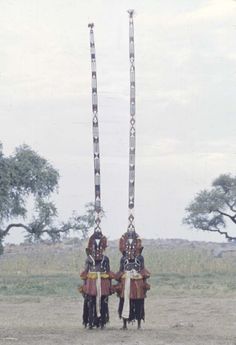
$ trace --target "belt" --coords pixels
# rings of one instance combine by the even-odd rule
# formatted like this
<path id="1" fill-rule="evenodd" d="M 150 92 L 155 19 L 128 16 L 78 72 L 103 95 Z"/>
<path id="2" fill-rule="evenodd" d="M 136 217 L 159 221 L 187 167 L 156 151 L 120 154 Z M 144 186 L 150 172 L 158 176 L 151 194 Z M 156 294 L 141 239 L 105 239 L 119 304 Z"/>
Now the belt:
<path id="1" fill-rule="evenodd" d="M 96 272 L 88 272 L 87 277 L 89 279 L 96 280 L 98 276 Z M 100 276 L 101 278 L 106 279 L 110 277 L 109 274 L 105 273 L 101 273 Z"/>
<path id="2" fill-rule="evenodd" d="M 137 272 L 132 272 L 131 270 L 130 278 L 136 280 L 144 279 L 143 278 L 141 274 Z M 127 275 L 125 274 L 127 273 L 124 273 L 121 278 L 124 279 L 125 279 Z"/>

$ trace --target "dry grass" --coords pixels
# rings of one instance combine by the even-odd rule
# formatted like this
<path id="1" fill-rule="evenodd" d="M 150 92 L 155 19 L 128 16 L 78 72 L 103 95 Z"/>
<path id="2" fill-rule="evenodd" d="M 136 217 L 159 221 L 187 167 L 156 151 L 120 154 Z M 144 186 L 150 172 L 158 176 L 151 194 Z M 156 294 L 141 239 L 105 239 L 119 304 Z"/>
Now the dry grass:
<path id="1" fill-rule="evenodd" d="M 146 245 L 143 254 L 145 258 L 146 266 L 152 273 L 151 283 L 152 285 L 152 293 L 166 294 L 169 295 L 175 294 L 182 295 L 198 295 L 203 293 L 207 295 L 229 295 L 236 294 L 236 258 L 233 254 L 228 253 L 219 258 L 213 257 L 212 252 L 213 245 L 207 245 L 204 244 L 195 246 L 189 242 L 182 245 L 177 245 L 161 246 L 155 241 Z M 67 245 L 59 244 L 52 246 L 41 245 L 29 246 L 18 246 L 6 249 L 6 253 L 0 259 L 0 294 L 5 295 L 35 295 L 46 296 L 50 295 L 67 296 L 74 296 L 77 294 L 76 287 L 80 283 L 79 272 L 82 270 L 85 258 L 85 243 L 80 243 L 80 245 Z M 116 243 L 112 242 L 107 252 L 111 262 L 111 267 L 113 271 L 117 271 L 119 266 L 120 254 L 117 249 Z"/>

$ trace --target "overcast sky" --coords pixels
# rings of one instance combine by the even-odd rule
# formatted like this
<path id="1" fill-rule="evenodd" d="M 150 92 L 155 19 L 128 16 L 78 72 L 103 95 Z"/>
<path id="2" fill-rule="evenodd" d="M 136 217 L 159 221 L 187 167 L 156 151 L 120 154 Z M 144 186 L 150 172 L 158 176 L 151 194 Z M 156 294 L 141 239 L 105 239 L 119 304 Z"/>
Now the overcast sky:
<path id="1" fill-rule="evenodd" d="M 127 228 L 128 206 L 129 65 L 128 52 L 128 8 L 136 9 L 135 25 L 136 80 L 137 90 L 136 209 L 136 230 L 144 238 L 183 238 L 195 240 L 217 241 L 224 240 L 220 236 L 190 230 L 181 224 L 185 208 L 199 190 L 210 187 L 212 180 L 222 173 L 235 173 L 236 143 L 235 88 L 236 66 L 236 2 L 229 0 L 83 0 L 0 0 L 0 138 L 5 154 L 11 154 L 16 146 L 26 143 L 52 163 L 61 173 L 59 194 L 55 198 L 61 219 L 68 217 L 74 208 L 83 214 L 84 203 L 94 200 L 92 144 L 89 35 L 88 22 L 94 21 L 96 52 L 97 59 L 102 191 L 102 203 L 107 216 L 102 222 L 104 234 L 111 238 L 118 238 Z M 19 241 L 22 237 L 21 232 L 16 230 L 6 241 Z"/>

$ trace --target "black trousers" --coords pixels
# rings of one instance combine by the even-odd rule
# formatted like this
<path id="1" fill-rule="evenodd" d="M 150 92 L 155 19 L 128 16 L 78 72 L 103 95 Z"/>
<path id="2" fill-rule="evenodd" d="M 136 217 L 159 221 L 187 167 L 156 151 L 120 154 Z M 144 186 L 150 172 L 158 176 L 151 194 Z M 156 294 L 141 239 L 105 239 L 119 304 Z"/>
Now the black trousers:
<path id="1" fill-rule="evenodd" d="M 101 302 L 100 317 L 97 316 L 96 303 L 96 296 L 92 296 L 86 295 L 84 296 L 83 317 L 83 324 L 86 328 L 89 324 L 89 327 L 97 327 L 104 326 L 109 320 L 108 297 L 109 296 L 102 296 L 101 298 Z"/>
<path id="2" fill-rule="evenodd" d="M 145 316 L 144 303 L 144 299 L 130 299 L 130 312 L 128 320 L 128 322 L 131 322 L 137 320 L 144 320 Z M 118 309 L 119 317 L 122 318 L 122 314 L 124 303 L 124 298 L 120 298 L 119 305 Z"/>

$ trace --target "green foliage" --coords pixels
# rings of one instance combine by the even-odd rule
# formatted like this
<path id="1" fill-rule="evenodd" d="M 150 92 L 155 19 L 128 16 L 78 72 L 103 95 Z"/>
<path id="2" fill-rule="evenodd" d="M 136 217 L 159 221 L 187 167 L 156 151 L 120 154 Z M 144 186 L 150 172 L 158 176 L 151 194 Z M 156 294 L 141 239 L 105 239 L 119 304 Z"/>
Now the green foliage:
<path id="1" fill-rule="evenodd" d="M 226 228 L 226 220 L 230 220 L 234 224 L 236 225 L 236 177 L 232 177 L 231 175 L 223 174 L 213 181 L 211 190 L 204 190 L 199 192 L 194 199 L 186 209 L 187 215 L 182 222 L 189 225 L 193 228 L 202 230 L 207 231 L 217 232 L 223 235 L 228 239 L 232 240 L 236 240 L 236 237 L 230 236 L 227 231 L 223 230 Z"/>
<path id="2" fill-rule="evenodd" d="M 81 216 L 82 215 L 78 215 L 78 212 L 74 211 L 71 218 L 69 220 L 66 226 L 70 226 L 71 229 L 81 231 L 82 235 L 82 238 L 85 239 L 87 238 L 90 230 L 94 227 L 95 221 L 95 208 L 94 203 L 90 202 L 85 205 L 85 214 Z M 103 209 L 101 209 L 100 218 L 104 217 L 105 213 L 104 213 Z"/>
<path id="3" fill-rule="evenodd" d="M 53 241 L 60 238 L 60 231 L 54 228 L 54 222 L 57 216 L 57 209 L 54 203 L 49 201 L 46 201 L 41 198 L 37 198 L 35 206 L 35 213 L 32 220 L 28 225 L 28 231 L 25 237 L 27 241 L 32 242 L 36 242 L 40 240 L 44 233 L 46 233 L 50 236 Z"/>
<path id="4" fill-rule="evenodd" d="M 30 194 L 37 199 L 47 197 L 55 190 L 58 185 L 59 174 L 57 170 L 54 169 L 51 164 L 41 157 L 29 147 L 24 145 L 17 148 L 12 156 L 6 158 L 1 151 L 0 160 L 0 224 L 12 218 L 22 216 L 20 217 L 25 217 L 27 213 L 26 204 L 27 198 Z"/>
<path id="5" fill-rule="evenodd" d="M 35 233 L 35 237 L 37 238 L 39 234 L 39 223 L 44 225 L 49 224 L 52 217 L 56 213 L 56 209 L 53 203 L 46 200 L 54 190 L 55 191 L 58 185 L 59 173 L 52 165 L 26 145 L 22 145 L 15 150 L 14 154 L 8 157 L 3 156 L 2 145 L 0 145 L 0 255 L 3 251 L 3 247 L 2 245 L 4 237 L 8 234 L 11 228 L 16 227 L 21 227 L 28 231 L 31 234 Z M 37 221 L 35 217 L 33 221 L 30 225 L 20 223 L 11 223 L 6 226 L 5 223 L 20 217 L 25 219 L 27 215 L 27 201 L 30 196 L 34 199 L 37 216 Z"/>
<path id="6" fill-rule="evenodd" d="M 79 215 L 75 210 L 68 221 L 61 223 L 57 223 L 57 209 L 54 203 L 48 199 L 51 195 L 58 187 L 59 173 L 48 161 L 40 156 L 27 145 L 23 145 L 17 148 L 12 156 L 5 157 L 2 152 L 2 146 L 0 142 L 0 256 L 3 252 L 3 240 L 12 228 L 21 227 L 26 230 L 26 240 L 30 242 L 39 242 L 46 234 L 53 242 L 61 240 L 61 234 L 66 235 L 72 230 L 82 233 L 82 238 L 86 238 L 90 229 L 94 226 L 95 220 L 95 211 L 94 204 L 90 203 L 85 206 L 86 210 L 85 215 Z M 34 201 L 34 213 L 32 218 L 27 224 L 19 223 L 11 223 L 6 226 L 6 223 L 20 218 L 25 221 L 27 216 L 27 202 L 29 197 Z M 103 210 L 101 216 L 104 216 Z"/>
<path id="7" fill-rule="evenodd" d="M 47 160 L 41 157 L 35 152 L 27 146 L 23 145 L 16 149 L 15 154 L 11 159 L 12 169 L 12 176 L 14 183 L 17 187 L 21 193 L 28 194 L 32 193 L 33 195 L 41 197 L 50 195 L 55 189 L 58 183 L 59 173 L 52 166 Z"/>
<path id="8" fill-rule="evenodd" d="M 36 208 L 36 212 L 34 216 L 33 221 L 28 224 L 28 232 L 26 236 L 26 241 L 31 242 L 37 242 L 42 239 L 42 236 L 46 234 L 54 242 L 60 241 L 62 236 L 65 238 L 69 235 L 71 230 L 77 232 L 81 237 L 83 239 L 87 238 L 90 230 L 92 229 L 95 223 L 95 209 L 94 204 L 90 202 L 85 205 L 85 212 L 83 215 L 79 215 L 78 212 L 74 211 L 68 221 L 60 223 L 57 222 L 57 210 L 55 206 L 52 202 L 47 202 L 41 199 L 37 199 Z M 103 217 L 104 213 L 102 210 L 101 217 Z"/>

